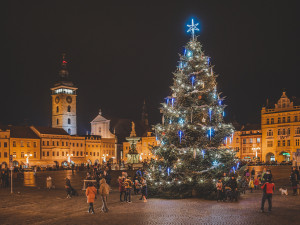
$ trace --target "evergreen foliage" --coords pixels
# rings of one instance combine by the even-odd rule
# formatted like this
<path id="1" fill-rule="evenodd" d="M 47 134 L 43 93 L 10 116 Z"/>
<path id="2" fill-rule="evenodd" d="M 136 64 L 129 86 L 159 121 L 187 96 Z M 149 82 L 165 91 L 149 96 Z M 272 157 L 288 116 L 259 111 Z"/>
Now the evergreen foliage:
<path id="1" fill-rule="evenodd" d="M 161 110 L 163 114 L 163 123 L 155 125 L 155 134 L 160 145 L 152 148 L 153 153 L 158 159 L 151 161 L 148 173 L 149 194 L 156 196 L 174 198 L 179 198 L 191 196 L 195 191 L 202 196 L 209 196 L 215 191 L 215 183 L 225 172 L 227 173 L 236 169 L 235 153 L 230 149 L 224 149 L 224 140 L 232 141 L 232 135 L 234 131 L 233 126 L 224 122 L 223 118 L 225 105 L 222 104 L 223 100 L 217 92 L 217 87 L 216 76 L 213 72 L 213 66 L 210 65 L 210 58 L 204 55 L 201 44 L 193 37 L 187 44 L 184 49 L 184 53 L 180 56 L 179 66 L 174 73 L 174 81 L 171 87 L 171 96 L 167 97 L 162 105 Z"/>

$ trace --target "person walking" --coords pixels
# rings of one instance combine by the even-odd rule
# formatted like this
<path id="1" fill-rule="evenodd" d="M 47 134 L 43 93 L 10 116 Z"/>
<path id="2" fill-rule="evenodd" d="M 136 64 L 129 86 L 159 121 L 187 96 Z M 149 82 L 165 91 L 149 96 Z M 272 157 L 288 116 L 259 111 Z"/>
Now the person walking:
<path id="1" fill-rule="evenodd" d="M 249 188 L 251 191 L 251 193 L 253 193 L 254 185 L 253 179 L 251 177 L 249 183 Z"/>
<path id="2" fill-rule="evenodd" d="M 125 201 L 128 203 L 132 203 L 131 200 L 131 190 L 133 183 L 130 178 L 130 176 L 128 176 L 126 180 L 125 178 L 124 184 L 126 193 L 125 191 Z"/>
<path id="3" fill-rule="evenodd" d="M 92 212 L 92 214 L 95 214 L 93 205 L 94 203 L 95 197 L 96 199 L 97 190 L 91 182 L 87 184 L 89 185 L 88 186 L 86 190 L 87 202 L 89 205 L 88 213 Z"/>
<path id="4" fill-rule="evenodd" d="M 255 172 L 254 166 L 251 171 L 251 176 L 254 180 Z"/>
<path id="5" fill-rule="evenodd" d="M 103 205 L 102 206 L 102 211 L 106 213 L 110 210 L 108 208 L 107 205 L 107 201 L 110 189 L 109 185 L 106 183 L 106 179 L 104 178 L 102 178 L 100 182 L 100 186 L 99 193 L 101 196 Z"/>
<path id="6" fill-rule="evenodd" d="M 46 185 L 48 190 L 50 190 L 52 188 L 53 184 L 52 185 L 52 180 L 51 176 L 48 176 L 46 179 Z"/>
<path id="7" fill-rule="evenodd" d="M 261 175 L 261 184 L 263 185 L 265 182 L 265 175 L 267 170 L 265 169 L 267 168 L 264 168 Z"/>
<path id="8" fill-rule="evenodd" d="M 217 202 L 220 201 L 222 201 L 222 197 L 223 187 L 222 181 L 220 178 L 216 184 L 217 192 Z"/>
<path id="9" fill-rule="evenodd" d="M 254 190 L 258 190 L 259 185 L 259 181 L 258 177 L 254 179 Z"/>
<path id="10" fill-rule="evenodd" d="M 297 173 L 293 170 L 291 173 L 290 178 L 291 184 L 293 191 L 293 195 L 296 196 L 297 194 L 297 188 L 298 180 Z"/>
<path id="11" fill-rule="evenodd" d="M 141 183 L 142 187 L 141 191 L 142 195 L 140 199 L 140 200 L 144 199 L 144 202 L 147 202 L 147 183 L 144 177 L 141 177 Z"/>
<path id="12" fill-rule="evenodd" d="M 119 177 L 118 180 L 119 185 L 120 199 L 121 202 L 125 201 L 125 191 L 124 182 L 125 178 L 121 177 Z M 122 198 L 123 194 L 124 196 L 122 200 Z"/>
<path id="13" fill-rule="evenodd" d="M 275 189 L 275 186 L 273 182 L 272 184 L 270 179 L 269 179 L 262 185 L 261 189 L 263 190 L 263 193 L 261 205 L 261 212 L 264 212 L 264 209 L 265 201 L 268 200 L 268 211 L 271 212 L 272 208 L 272 196 Z"/>

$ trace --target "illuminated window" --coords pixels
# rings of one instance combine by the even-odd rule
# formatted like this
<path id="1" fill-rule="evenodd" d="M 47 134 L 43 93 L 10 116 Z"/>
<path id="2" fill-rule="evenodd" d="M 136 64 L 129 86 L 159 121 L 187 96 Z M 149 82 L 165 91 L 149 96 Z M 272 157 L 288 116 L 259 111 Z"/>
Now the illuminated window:
<path id="1" fill-rule="evenodd" d="M 261 142 L 261 138 L 257 138 L 257 143 L 260 143 Z"/>

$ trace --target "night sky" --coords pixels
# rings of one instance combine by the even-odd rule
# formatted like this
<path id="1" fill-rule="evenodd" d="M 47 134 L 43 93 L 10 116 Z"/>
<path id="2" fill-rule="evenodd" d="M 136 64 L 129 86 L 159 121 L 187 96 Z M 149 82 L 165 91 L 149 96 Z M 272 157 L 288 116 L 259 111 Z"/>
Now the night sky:
<path id="1" fill-rule="evenodd" d="M 1 96 L 0 123 L 18 125 L 22 124 L 50 126 L 51 112 L 50 89 L 58 77 L 62 51 L 67 54 L 68 67 L 71 78 L 78 87 L 77 110 L 79 131 L 83 132 L 90 129 L 90 122 L 101 108 L 104 116 L 135 119 L 140 119 L 143 100 L 146 100 L 151 124 L 159 122 L 161 117 L 158 109 L 164 97 L 170 94 L 170 86 L 180 53 L 190 37 L 186 32 L 186 25 L 192 17 L 200 23 L 199 41 L 215 66 L 214 70 L 218 75 L 218 91 L 227 97 L 225 102 L 228 106 L 226 112 L 229 120 L 235 120 L 240 123 L 260 123 L 260 111 L 267 99 L 276 100 L 280 97 L 283 89 L 287 90 L 287 95 L 300 97 L 299 88 L 300 62 L 300 14 L 298 1 L 207 1 L 161 1 L 160 5 L 152 1 L 136 1 L 84 1 L 42 1 L 6 1 L 8 5 L 3 7 L 4 15 L 1 48 L 2 61 L 0 69 L 1 79 Z"/>

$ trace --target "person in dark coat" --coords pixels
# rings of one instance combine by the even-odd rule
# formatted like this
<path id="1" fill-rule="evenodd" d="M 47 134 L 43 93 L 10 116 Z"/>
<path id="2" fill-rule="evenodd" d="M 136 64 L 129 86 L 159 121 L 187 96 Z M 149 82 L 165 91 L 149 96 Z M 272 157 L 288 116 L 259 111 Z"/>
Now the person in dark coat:
<path id="1" fill-rule="evenodd" d="M 234 176 L 232 176 L 230 180 L 228 182 L 228 187 L 230 187 L 231 191 L 231 193 L 230 200 L 234 200 L 233 199 L 237 200 L 237 182 Z"/>
<path id="2" fill-rule="evenodd" d="M 251 175 L 253 179 L 255 175 L 255 171 L 254 166 L 251 171 Z"/>
<path id="3" fill-rule="evenodd" d="M 297 189 L 298 179 L 297 174 L 294 170 L 291 172 L 290 179 L 293 191 L 293 195 L 296 196 L 297 194 Z"/>

